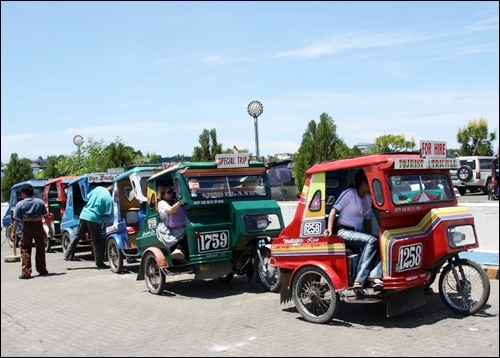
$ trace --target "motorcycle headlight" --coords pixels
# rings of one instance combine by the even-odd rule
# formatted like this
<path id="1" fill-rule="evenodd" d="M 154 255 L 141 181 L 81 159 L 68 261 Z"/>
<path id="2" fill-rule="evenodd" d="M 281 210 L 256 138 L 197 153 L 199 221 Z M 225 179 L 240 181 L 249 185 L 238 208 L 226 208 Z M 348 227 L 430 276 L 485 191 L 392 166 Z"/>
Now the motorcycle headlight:
<path id="1" fill-rule="evenodd" d="M 246 231 L 250 232 L 255 231 L 261 231 L 266 230 L 269 225 L 270 222 L 267 216 L 268 215 L 246 215 L 243 219 L 244 223 L 244 227 Z"/>
<path id="2" fill-rule="evenodd" d="M 472 225 L 464 225 L 458 226 L 449 227 L 447 232 L 448 238 L 449 243 L 451 247 L 456 247 L 470 245 L 476 242 L 475 234 Z"/>

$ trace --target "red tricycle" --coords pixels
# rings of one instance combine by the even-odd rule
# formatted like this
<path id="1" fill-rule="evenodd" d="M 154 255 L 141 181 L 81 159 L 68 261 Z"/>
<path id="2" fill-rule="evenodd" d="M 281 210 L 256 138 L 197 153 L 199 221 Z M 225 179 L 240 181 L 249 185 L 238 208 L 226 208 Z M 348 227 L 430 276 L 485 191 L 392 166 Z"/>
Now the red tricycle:
<path id="1" fill-rule="evenodd" d="M 474 314 L 482 308 L 489 298 L 490 284 L 484 269 L 474 261 L 459 257 L 461 252 L 479 247 L 473 216 L 466 207 L 457 205 L 449 169 L 457 169 L 461 164 L 455 159 L 437 156 L 425 157 L 415 152 L 368 155 L 316 164 L 306 171 L 306 177 L 294 218 L 273 241 L 271 247 L 271 264 L 279 269 L 281 281 L 281 303 L 287 302 L 293 299 L 295 306 L 304 319 L 313 323 L 325 323 L 333 318 L 339 309 L 339 299 L 351 303 L 387 302 L 386 317 L 393 316 L 425 304 L 424 290 L 431 285 L 439 273 L 439 293 L 445 305 L 453 312 L 465 315 Z M 336 235 L 324 236 L 331 207 L 339 196 L 353 180 L 355 172 L 362 169 L 366 174 L 372 199 L 372 234 L 378 238 L 384 285 L 380 292 L 369 287 L 353 288 L 354 278 L 359 253 L 346 247 L 344 240 Z M 433 187 L 423 185 L 429 181 L 434 183 Z"/>

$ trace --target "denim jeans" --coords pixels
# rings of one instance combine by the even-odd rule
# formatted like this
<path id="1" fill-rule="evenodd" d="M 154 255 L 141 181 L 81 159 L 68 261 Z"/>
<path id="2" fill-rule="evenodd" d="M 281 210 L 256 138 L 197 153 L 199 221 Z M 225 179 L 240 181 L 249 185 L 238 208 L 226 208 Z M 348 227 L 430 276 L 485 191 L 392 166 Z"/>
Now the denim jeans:
<path id="1" fill-rule="evenodd" d="M 378 239 L 370 234 L 339 228 L 337 235 L 345 240 L 346 247 L 351 249 L 355 248 L 361 250 L 355 281 L 361 283 L 365 282 L 368 277 L 373 278 L 382 278 L 382 269 L 380 259 L 378 253 Z"/>

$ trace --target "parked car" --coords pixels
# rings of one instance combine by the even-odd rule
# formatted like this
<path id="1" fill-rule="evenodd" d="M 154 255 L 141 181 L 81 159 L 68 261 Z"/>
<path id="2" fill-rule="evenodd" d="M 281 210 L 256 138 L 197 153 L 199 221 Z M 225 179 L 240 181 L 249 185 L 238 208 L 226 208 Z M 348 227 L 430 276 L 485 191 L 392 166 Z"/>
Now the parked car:
<path id="1" fill-rule="evenodd" d="M 267 172 L 269 179 L 272 199 L 279 201 L 297 201 L 299 192 L 298 192 L 292 173 L 293 163 L 291 159 L 283 160 L 267 163 Z"/>
<path id="2" fill-rule="evenodd" d="M 491 181 L 489 185 L 488 192 L 488 199 L 491 200 L 498 200 L 499 198 L 499 186 L 498 186 L 500 178 L 499 177 L 499 159 L 497 158 L 492 161 L 491 166 Z"/>
<path id="3" fill-rule="evenodd" d="M 31 184 L 34 189 L 34 197 L 42 199 L 42 197 L 44 186 L 48 179 L 32 179 L 17 183 L 12 186 L 7 210 L 2 220 L 2 227 L 5 228 L 5 234 L 10 246 L 13 247 L 13 245 L 19 248 L 19 242 L 21 238 L 22 226 L 22 222 L 20 222 L 17 228 L 16 232 L 17 234 L 15 243 L 11 240 L 10 236 L 11 230 L 11 217 L 12 213 L 15 208 L 16 204 L 23 199 L 21 193 L 21 189 L 23 185 L 27 184 Z"/>
<path id="4" fill-rule="evenodd" d="M 462 156 L 457 158 L 460 162 L 460 169 L 450 171 L 452 178 L 455 174 L 459 180 L 459 182 L 453 182 L 454 186 L 457 187 L 461 195 L 465 194 L 467 189 L 471 192 L 475 192 L 479 190 L 483 191 L 484 194 L 488 194 L 488 187 L 491 181 L 492 174 L 491 173 L 491 162 L 497 157 L 487 156 Z"/>

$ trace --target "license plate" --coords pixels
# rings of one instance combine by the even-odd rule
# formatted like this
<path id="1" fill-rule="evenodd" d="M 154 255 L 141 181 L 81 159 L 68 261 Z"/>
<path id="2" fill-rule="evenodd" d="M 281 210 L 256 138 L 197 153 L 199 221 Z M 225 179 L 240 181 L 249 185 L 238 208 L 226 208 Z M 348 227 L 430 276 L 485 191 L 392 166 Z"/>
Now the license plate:
<path id="1" fill-rule="evenodd" d="M 421 243 L 417 244 L 405 246 L 400 247 L 399 252 L 399 261 L 398 259 L 399 267 L 399 271 L 404 271 L 420 267 L 422 260 L 423 247 Z"/>
<path id="2" fill-rule="evenodd" d="M 200 233 L 198 239 L 198 250 L 200 253 L 205 252 L 209 252 L 220 251 L 229 249 L 229 230 L 224 230 L 220 231 L 208 232 Z"/>

